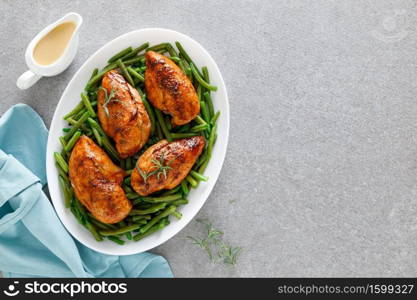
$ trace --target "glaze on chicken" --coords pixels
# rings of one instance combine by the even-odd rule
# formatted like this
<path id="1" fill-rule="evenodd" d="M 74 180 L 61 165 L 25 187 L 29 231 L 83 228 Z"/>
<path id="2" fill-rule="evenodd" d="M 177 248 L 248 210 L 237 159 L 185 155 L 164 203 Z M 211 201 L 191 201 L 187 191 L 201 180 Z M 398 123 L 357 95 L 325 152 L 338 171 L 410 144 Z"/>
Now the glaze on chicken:
<path id="1" fill-rule="evenodd" d="M 88 137 L 83 135 L 81 136 L 72 150 L 69 162 L 69 172 L 71 183 L 77 198 L 98 221 L 111 224 L 119 222 L 127 216 L 132 208 L 132 204 L 127 198 L 124 191 L 121 186 L 125 173 L 122 169 L 115 165 L 103 150 L 98 146 Z"/>
<path id="2" fill-rule="evenodd" d="M 119 153 L 120 157 L 125 158 L 133 155 L 138 152 L 149 139 L 151 128 L 151 123 L 145 107 L 137 90 L 130 85 L 119 72 L 115 70 L 111 70 L 105 74 L 102 80 L 102 85 L 98 93 L 98 116 L 102 127 L 106 134 L 114 139 L 116 148 Z"/>
<path id="3" fill-rule="evenodd" d="M 184 73 L 173 61 L 161 54 L 149 50 L 146 54 L 146 61 L 145 84 L 147 96 L 152 104 L 161 111 L 172 116 L 172 125 L 184 125 L 194 119 L 200 113 L 200 106 L 197 94 L 190 80 Z"/>
<path id="4" fill-rule="evenodd" d="M 197 136 L 169 142 L 166 140 L 162 140 L 156 144 L 147 149 L 139 158 L 136 166 L 131 175 L 131 184 L 134 190 L 140 195 L 145 196 L 163 189 L 172 189 L 178 185 L 187 175 L 203 150 L 205 142 L 204 138 L 200 136 Z"/>

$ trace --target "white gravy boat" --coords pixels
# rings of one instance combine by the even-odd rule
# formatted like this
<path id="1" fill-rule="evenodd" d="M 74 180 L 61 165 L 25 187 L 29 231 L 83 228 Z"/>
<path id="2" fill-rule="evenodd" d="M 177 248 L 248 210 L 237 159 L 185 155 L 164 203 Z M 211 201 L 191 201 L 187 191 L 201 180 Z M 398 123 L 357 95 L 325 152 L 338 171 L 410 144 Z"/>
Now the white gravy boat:
<path id="1" fill-rule="evenodd" d="M 18 78 L 16 84 L 21 89 L 27 89 L 36 83 L 41 77 L 45 76 L 47 77 L 54 76 L 64 71 L 72 62 L 77 52 L 79 39 L 79 29 L 83 21 L 81 16 L 76 13 L 72 12 L 67 14 L 55 22 L 49 25 L 36 35 L 33 40 L 29 44 L 25 53 L 25 57 L 26 63 L 30 70 L 27 71 Z M 69 41 L 62 55 L 54 62 L 48 65 L 42 65 L 36 62 L 33 55 L 34 50 L 39 41 L 52 30 L 59 25 L 68 22 L 72 22 L 75 24 L 75 28 Z"/>

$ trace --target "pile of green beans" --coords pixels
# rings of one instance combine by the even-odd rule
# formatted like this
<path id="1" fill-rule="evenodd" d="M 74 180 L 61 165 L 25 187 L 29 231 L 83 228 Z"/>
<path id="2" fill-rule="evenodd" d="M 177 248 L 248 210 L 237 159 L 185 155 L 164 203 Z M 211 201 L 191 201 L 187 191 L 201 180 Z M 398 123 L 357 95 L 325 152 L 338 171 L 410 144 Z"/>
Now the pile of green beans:
<path id="1" fill-rule="evenodd" d="M 147 42 L 135 48 L 129 47 L 117 53 L 108 60 L 108 65 L 101 69 L 94 69 L 77 105 L 63 117 L 68 124 L 63 130 L 63 135 L 59 138 L 62 148 L 61 152 L 55 152 L 54 155 L 59 175 L 59 181 L 65 200 L 65 206 L 70 209 L 80 224 L 90 231 L 97 241 L 107 239 L 122 246 L 127 240 L 138 241 L 170 224 L 169 218 L 170 214 L 179 219 L 183 217 L 177 208 L 188 203 L 187 197 L 191 189 L 197 187 L 201 181 L 207 181 L 208 177 L 204 176 L 204 172 L 210 160 L 217 136 L 216 123 L 220 115 L 219 111 L 215 112 L 211 93 L 218 88 L 211 84 L 207 67 L 199 69 L 180 43 L 175 41 L 176 50 L 171 43 L 163 43 L 151 46 Z M 134 206 L 131 212 L 123 221 L 115 224 L 105 224 L 94 218 L 75 196 L 69 177 L 69 170 L 68 163 L 72 149 L 81 135 L 86 135 L 93 139 L 109 156 L 115 164 L 124 169 L 127 175 L 123 181 L 122 187 Z M 112 141 L 104 132 L 97 117 L 97 94 L 102 77 L 108 71 L 117 68 L 129 83 L 138 90 L 151 121 L 151 135 L 148 142 L 135 156 L 123 160 L 119 155 Z M 170 141 L 198 135 L 203 136 L 206 141 L 204 150 L 185 179 L 174 189 L 160 191 L 146 197 L 141 196 L 134 191 L 131 185 L 130 177 L 139 157 L 146 149 L 163 139 Z M 198 96 L 200 104 L 200 114 L 191 122 L 182 126 L 172 127 L 170 117 L 151 105 L 147 98 L 144 85 L 146 68 L 145 59 L 145 52 L 151 50 L 164 54 L 177 64 L 189 78 L 193 84 Z"/>

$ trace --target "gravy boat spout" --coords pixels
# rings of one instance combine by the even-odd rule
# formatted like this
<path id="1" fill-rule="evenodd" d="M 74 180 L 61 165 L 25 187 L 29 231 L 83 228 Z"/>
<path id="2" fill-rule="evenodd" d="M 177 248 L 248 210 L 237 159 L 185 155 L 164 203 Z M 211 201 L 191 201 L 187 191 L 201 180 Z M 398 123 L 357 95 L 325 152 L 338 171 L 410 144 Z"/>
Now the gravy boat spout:
<path id="1" fill-rule="evenodd" d="M 72 62 L 78 50 L 79 36 L 79 29 L 83 21 L 82 16 L 74 12 L 70 12 L 58 20 L 46 27 L 35 36 L 28 46 L 25 53 L 25 60 L 29 70 L 22 74 L 17 80 L 16 84 L 21 89 L 27 89 L 36 83 L 43 76 L 47 77 L 54 76 L 64 71 Z M 75 26 L 62 54 L 56 60 L 49 64 L 44 65 L 37 62 L 34 57 L 34 51 L 39 42 L 54 29 L 58 26 L 64 23 L 68 23 L 69 22 L 73 23 Z"/>

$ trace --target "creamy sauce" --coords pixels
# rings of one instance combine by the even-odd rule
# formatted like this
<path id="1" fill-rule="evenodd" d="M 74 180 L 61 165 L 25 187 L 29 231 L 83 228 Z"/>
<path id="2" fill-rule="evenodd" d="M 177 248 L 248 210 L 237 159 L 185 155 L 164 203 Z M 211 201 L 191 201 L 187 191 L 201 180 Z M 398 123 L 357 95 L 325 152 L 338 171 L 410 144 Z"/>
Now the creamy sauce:
<path id="1" fill-rule="evenodd" d="M 44 65 L 48 65 L 53 63 L 61 57 L 66 48 L 68 43 L 71 38 L 76 26 L 73 22 L 66 22 L 57 26 L 53 29 L 40 40 L 37 44 L 34 49 L 33 56 L 35 60 L 38 64 Z"/>

